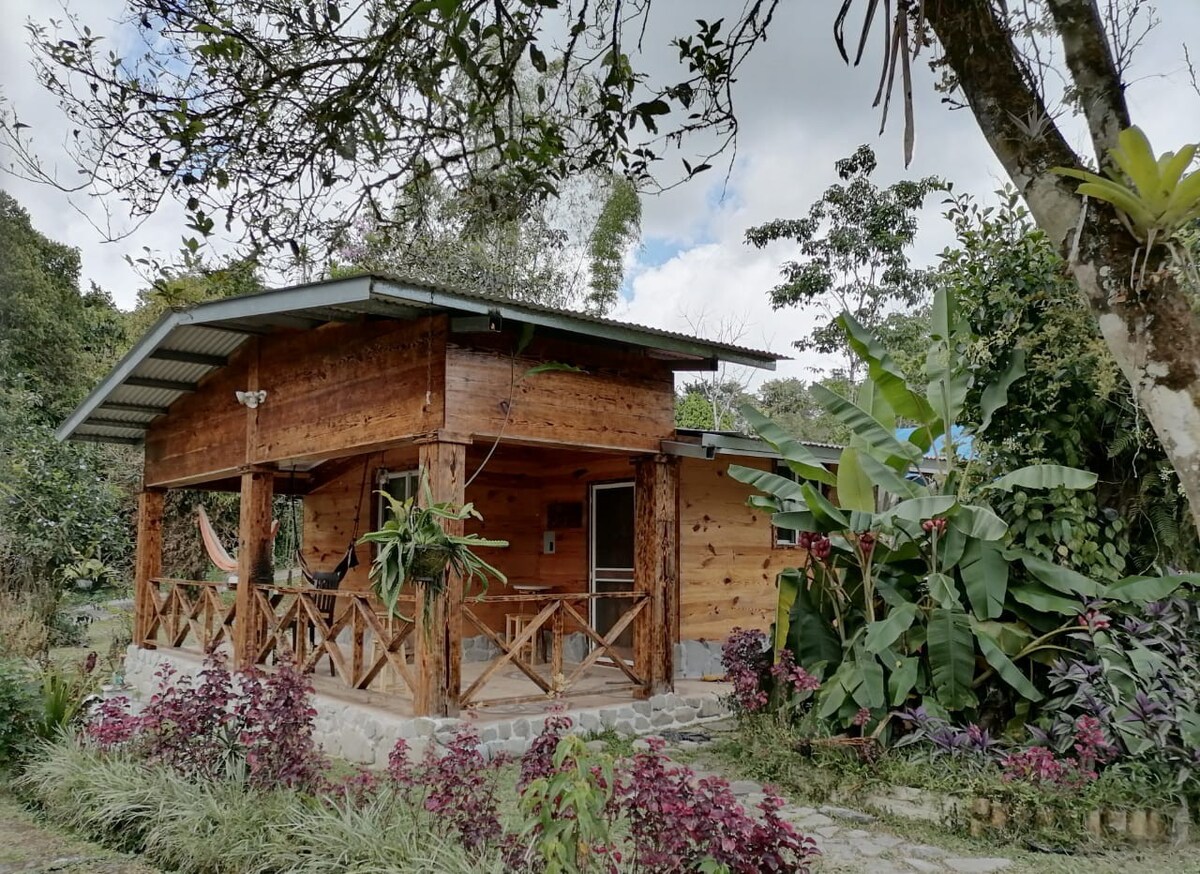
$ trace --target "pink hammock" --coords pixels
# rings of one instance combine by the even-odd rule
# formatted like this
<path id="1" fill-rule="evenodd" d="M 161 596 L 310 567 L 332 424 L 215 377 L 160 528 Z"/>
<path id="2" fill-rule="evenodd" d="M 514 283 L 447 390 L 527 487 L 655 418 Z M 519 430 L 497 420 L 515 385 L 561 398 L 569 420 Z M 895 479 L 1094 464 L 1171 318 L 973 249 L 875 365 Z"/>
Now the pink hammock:
<path id="1" fill-rule="evenodd" d="M 224 547 L 215 531 L 203 506 L 197 504 L 198 525 L 203 542 L 210 561 L 220 570 L 227 573 L 236 573 L 238 566 L 238 562 Z M 271 532 L 272 540 L 276 535 L 280 526 L 279 519 L 272 521 Z"/>

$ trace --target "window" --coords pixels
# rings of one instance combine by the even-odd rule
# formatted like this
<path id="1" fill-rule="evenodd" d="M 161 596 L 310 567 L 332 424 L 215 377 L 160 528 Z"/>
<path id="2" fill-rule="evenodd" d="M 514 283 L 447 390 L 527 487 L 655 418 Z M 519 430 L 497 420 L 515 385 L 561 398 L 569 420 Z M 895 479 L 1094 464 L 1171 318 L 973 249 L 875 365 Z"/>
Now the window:
<path id="1" fill-rule="evenodd" d="M 799 532 L 791 529 L 784 529 L 772 526 L 773 546 L 778 547 L 791 547 L 797 545 Z M 793 481 L 798 481 L 797 474 L 783 462 L 777 462 L 774 471 L 778 475 Z M 819 493 L 828 498 L 831 493 L 831 488 L 826 484 L 815 484 Z"/>
<path id="2" fill-rule="evenodd" d="M 790 547 L 796 545 L 799 532 L 789 529 L 785 529 L 772 526 L 774 547 Z M 793 481 L 797 481 L 797 474 L 785 464 L 777 461 L 774 472 L 778 475 Z"/>
<path id="3" fill-rule="evenodd" d="M 419 488 L 419 470 L 410 470 L 408 471 L 382 471 L 379 476 L 379 490 L 385 492 L 396 500 L 403 501 L 416 496 Z M 377 495 L 376 522 L 380 526 L 388 520 L 389 505 L 382 495 Z"/>

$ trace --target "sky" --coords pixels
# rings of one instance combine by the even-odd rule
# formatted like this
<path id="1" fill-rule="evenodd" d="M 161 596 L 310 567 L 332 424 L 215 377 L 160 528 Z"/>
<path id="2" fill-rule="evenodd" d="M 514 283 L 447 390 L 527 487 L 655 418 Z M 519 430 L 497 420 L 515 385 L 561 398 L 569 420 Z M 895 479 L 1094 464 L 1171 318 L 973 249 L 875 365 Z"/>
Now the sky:
<path id="1" fill-rule="evenodd" d="M 742 69 L 734 91 L 740 126 L 737 156 L 728 176 L 723 162 L 685 186 L 643 200 L 643 241 L 629 259 L 625 293 L 612 315 L 623 320 L 722 339 L 791 356 L 773 375 L 809 377 L 838 363 L 817 353 L 797 353 L 790 344 L 811 329 L 814 316 L 795 309 L 772 310 L 767 296 L 790 252 L 785 242 L 758 251 L 742 242 L 747 228 L 771 219 L 800 217 L 836 178 L 833 163 L 866 142 L 875 148 L 880 164 L 874 180 L 882 184 L 934 174 L 953 182 L 954 190 L 987 199 L 1006 179 L 968 111 L 945 106 L 924 63 L 915 67 L 916 152 L 911 167 L 903 167 L 900 124 L 891 124 L 880 137 L 878 111 L 872 108 L 878 55 L 872 53 L 858 70 L 845 67 L 831 37 L 835 0 L 783 0 L 769 40 L 757 49 Z M 97 228 L 110 212 L 120 227 L 129 227 L 118 202 L 74 197 L 0 173 L 0 185 L 22 203 L 41 232 L 81 250 L 85 284 L 94 281 L 110 292 L 122 307 L 131 308 L 143 283 L 124 259 L 141 256 L 143 247 L 165 254 L 176 250 L 183 235 L 182 211 L 171 202 L 119 242 L 105 242 Z M 1160 151 L 1200 139 L 1200 99 L 1188 80 L 1180 38 L 1193 35 L 1193 56 L 1200 56 L 1200 1 L 1158 0 L 1160 22 L 1135 57 L 1128 92 L 1133 117 Z M 0 93 L 34 129 L 43 159 L 68 175 L 73 172 L 60 145 L 67 133 L 66 122 L 32 77 L 24 27 L 0 29 Z M 719 18 L 735 0 L 658 0 L 644 42 L 660 46 L 696 18 Z M 953 239 L 938 195 L 928 199 L 913 256 L 917 264 L 932 264 Z M 120 0 L 73 0 L 95 31 L 112 33 L 123 4 Z M 62 12 L 44 0 L 0 0 L 7 22 L 43 21 Z M 1068 134 L 1078 149 L 1087 153 L 1084 132 L 1077 126 Z M 773 374 L 747 374 L 753 383 Z"/>

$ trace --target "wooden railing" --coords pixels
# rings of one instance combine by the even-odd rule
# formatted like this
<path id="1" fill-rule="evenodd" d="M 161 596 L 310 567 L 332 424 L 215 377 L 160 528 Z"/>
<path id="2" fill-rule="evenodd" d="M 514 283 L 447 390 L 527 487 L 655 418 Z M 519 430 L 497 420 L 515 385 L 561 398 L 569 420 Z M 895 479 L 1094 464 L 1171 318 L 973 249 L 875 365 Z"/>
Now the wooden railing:
<path id="1" fill-rule="evenodd" d="M 463 617 L 472 628 L 489 639 L 501 651 L 461 693 L 458 704 L 464 707 L 486 703 L 512 703 L 546 697 L 566 697 L 589 692 L 576 689 L 578 681 L 602 660 L 622 673 L 629 682 L 621 687 L 606 686 L 606 691 L 646 692 L 649 684 L 634 653 L 634 664 L 629 664 L 624 653 L 617 649 L 616 641 L 648 607 L 649 595 L 643 592 L 618 592 L 487 596 L 476 599 L 468 598 L 462 606 Z M 519 635 L 508 641 L 478 617 L 476 611 L 482 603 L 512 605 L 518 610 L 529 604 L 532 614 Z M 505 665 L 512 665 L 541 690 L 542 695 L 516 696 L 482 699 L 480 693 Z M 589 617 L 589 602 L 597 599 L 627 601 L 627 609 L 603 636 L 592 627 Z M 564 641 L 567 633 L 580 632 L 588 639 L 590 652 L 568 674 L 564 673 Z M 550 642 L 546 674 L 539 672 L 533 663 L 539 637 L 548 629 Z M 527 651 L 530 655 L 528 660 L 522 657 Z"/>
<path id="2" fill-rule="evenodd" d="M 206 652 L 233 645 L 233 628 L 236 610 L 232 592 L 225 583 L 158 578 L 150 581 L 149 596 L 143 604 L 146 615 L 138 617 L 143 640 L 154 645 L 179 648 L 189 644 Z"/>
<path id="3" fill-rule="evenodd" d="M 325 657 L 344 686 L 365 690 L 388 668 L 412 691 L 414 681 L 404 648 L 412 630 L 412 602 L 398 604 L 399 616 L 388 618 L 379 603 L 369 592 L 327 591 L 297 587 L 258 585 L 253 588 L 252 619 L 256 624 L 254 662 L 261 664 L 287 657 L 304 672 L 312 672 Z M 237 610 L 233 587 L 219 582 L 158 578 L 151 580 L 144 608 L 146 615 L 140 618 L 143 645 L 178 648 L 189 647 L 206 653 L 234 647 Z M 339 639 L 348 631 L 348 640 L 344 643 Z"/>
<path id="4" fill-rule="evenodd" d="M 619 646 L 617 641 L 639 621 L 648 621 L 650 597 L 645 591 L 606 593 L 529 594 L 468 597 L 461 606 L 464 634 L 485 636 L 500 652 L 473 678 L 447 693 L 461 707 L 596 694 L 598 687 L 580 682 L 601 667 L 628 682 L 603 683 L 602 692 L 648 694 L 647 655 L 634 649 Z M 397 615 L 389 618 L 378 600 L 368 592 L 256 584 L 249 600 L 254 627 L 252 661 L 258 665 L 287 658 L 305 672 L 315 672 L 325 659 L 334 676 L 350 689 L 368 689 L 385 673 L 400 680 L 403 688 L 388 690 L 416 698 L 415 602 L 402 599 Z M 234 650 L 238 617 L 234 588 L 224 583 L 160 578 L 152 579 L 138 618 L 142 646 L 192 648 L 205 652 Z M 516 668 L 537 690 L 536 694 L 483 697 L 505 666 Z M 528 616 L 519 634 L 509 640 L 479 615 L 492 605 Z M 626 602 L 627 608 L 603 635 L 590 624 L 590 602 L 599 599 Z M 568 634 L 582 634 L 589 648 L 579 663 L 567 664 L 563 654 Z M 548 641 L 545 663 L 535 664 L 538 642 Z"/>
<path id="5" fill-rule="evenodd" d="M 254 590 L 256 620 L 261 624 L 255 638 L 261 642 L 255 655 L 255 662 L 263 663 L 270 657 L 288 657 L 305 673 L 313 671 L 325 656 L 343 684 L 354 689 L 366 689 L 388 667 L 401 678 L 411 694 L 416 684 L 406 656 L 405 644 L 413 630 L 412 602 L 399 604 L 400 615 L 387 617 L 377 599 L 369 592 L 337 590 L 331 591 L 302 588 L 257 586 Z M 344 631 L 349 631 L 349 639 L 344 645 L 340 639 Z"/>

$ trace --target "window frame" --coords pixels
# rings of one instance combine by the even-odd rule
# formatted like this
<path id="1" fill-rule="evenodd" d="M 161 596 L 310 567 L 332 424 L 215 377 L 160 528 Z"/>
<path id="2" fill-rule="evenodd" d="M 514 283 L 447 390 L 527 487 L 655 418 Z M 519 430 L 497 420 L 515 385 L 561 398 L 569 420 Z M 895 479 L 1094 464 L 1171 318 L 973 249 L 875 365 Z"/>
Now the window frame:
<path id="1" fill-rule="evenodd" d="M 419 489 L 419 468 L 395 470 L 380 469 L 376 478 L 377 489 L 381 492 L 387 492 L 389 484 L 396 479 L 405 479 L 410 480 L 412 484 L 406 486 L 406 497 L 415 495 L 415 489 Z M 386 519 L 387 506 L 384 496 L 376 493 L 374 510 L 377 528 L 381 527 Z"/>

